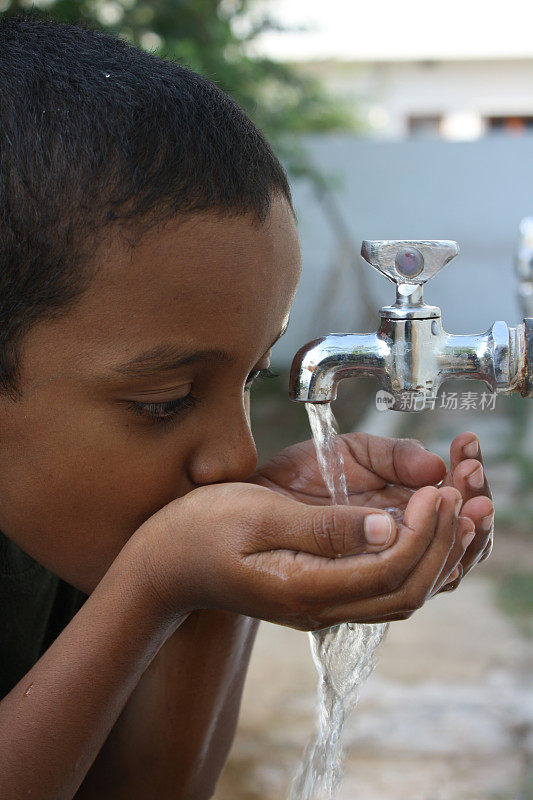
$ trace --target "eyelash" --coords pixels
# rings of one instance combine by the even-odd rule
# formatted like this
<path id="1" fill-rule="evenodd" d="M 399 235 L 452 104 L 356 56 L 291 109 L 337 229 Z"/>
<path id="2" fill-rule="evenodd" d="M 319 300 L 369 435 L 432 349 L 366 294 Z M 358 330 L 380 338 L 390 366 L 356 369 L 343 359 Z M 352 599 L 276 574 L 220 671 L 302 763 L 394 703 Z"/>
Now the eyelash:
<path id="1" fill-rule="evenodd" d="M 192 408 L 196 405 L 197 399 L 191 394 L 177 400 L 169 401 L 162 403 L 141 403 L 133 401 L 128 404 L 127 408 L 140 416 L 149 418 L 150 421 L 158 425 L 168 425 L 177 419 L 181 413 L 188 409 Z M 250 373 L 245 384 L 245 391 L 249 391 L 254 383 L 257 379 L 272 378 L 279 377 L 279 375 L 271 371 L 269 367 L 261 370 L 255 370 Z"/>

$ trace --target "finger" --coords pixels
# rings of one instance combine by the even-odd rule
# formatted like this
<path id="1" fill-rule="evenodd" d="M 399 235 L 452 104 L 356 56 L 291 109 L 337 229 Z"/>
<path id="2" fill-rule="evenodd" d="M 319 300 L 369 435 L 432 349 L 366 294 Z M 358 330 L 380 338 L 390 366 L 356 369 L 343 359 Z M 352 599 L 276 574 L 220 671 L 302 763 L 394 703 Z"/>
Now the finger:
<path id="1" fill-rule="evenodd" d="M 277 498 L 274 508 L 274 517 L 269 526 L 263 525 L 259 532 L 259 541 L 248 542 L 249 551 L 258 552 L 258 544 L 261 550 L 284 550 L 293 551 L 302 557 L 307 556 L 316 567 L 316 559 L 322 560 L 356 556 L 360 554 L 378 552 L 393 545 L 397 535 L 397 526 L 392 516 L 382 509 L 363 506 L 338 505 L 322 506 L 312 506 L 285 498 Z M 291 528 L 287 529 L 287 518 L 291 519 Z M 286 517 L 289 510 L 290 517 Z"/>
<path id="2" fill-rule="evenodd" d="M 493 513 L 482 519 L 476 533 L 476 537 L 474 541 L 467 551 L 463 560 L 464 575 L 468 574 L 475 565 L 489 556 L 493 546 L 494 526 L 494 515 Z"/>
<path id="3" fill-rule="evenodd" d="M 485 530 L 490 530 L 493 524 L 494 512 L 494 505 L 492 500 L 488 496 L 480 495 L 464 501 L 461 510 L 461 514 L 470 518 L 476 524 L 476 530 L 480 529 Z M 486 518 L 490 518 L 490 524 Z"/>
<path id="4" fill-rule="evenodd" d="M 476 434 L 471 431 L 466 431 L 454 438 L 450 446 L 450 468 L 452 473 L 463 459 L 471 458 L 477 459 L 483 466 L 484 462 L 482 456 L 479 440 Z"/>
<path id="5" fill-rule="evenodd" d="M 489 541 L 493 534 L 494 526 L 494 507 L 491 500 L 486 497 L 473 498 L 462 505 L 461 514 L 472 520 L 475 528 L 475 536 L 469 545 L 462 559 L 462 563 L 464 575 L 468 573 L 478 561 L 480 557 L 485 550 Z"/>
<path id="6" fill-rule="evenodd" d="M 437 593 L 443 585 L 449 581 L 452 574 L 460 562 L 464 565 L 465 553 L 475 537 L 475 527 L 473 522 L 467 517 L 459 516 L 457 520 L 457 529 L 454 545 L 431 591 L 431 596 Z"/>
<path id="7" fill-rule="evenodd" d="M 477 563 L 480 563 L 485 560 L 489 557 L 492 551 L 493 547 L 493 538 L 492 533 L 487 544 L 484 551 L 483 551 L 478 559 Z"/>
<path id="8" fill-rule="evenodd" d="M 387 483 L 399 484 L 413 488 L 435 484 L 442 480 L 447 466 L 441 457 L 426 450 L 418 440 L 390 438 L 357 432 L 338 436 L 337 441 L 343 455 L 348 490 L 366 491 L 380 488 Z M 360 467 L 364 468 L 363 475 Z"/>
<path id="9" fill-rule="evenodd" d="M 397 614 L 385 615 L 381 618 L 370 618 L 365 620 L 363 624 L 383 624 L 395 621 L 404 620 L 410 617 L 414 612 L 403 612 L 405 613 Z M 329 627 L 326 624 L 325 628 Z"/>
<path id="10" fill-rule="evenodd" d="M 484 467 L 479 459 L 465 459 L 457 465 L 454 471 L 452 485 L 460 491 L 465 502 L 470 499 L 479 496 L 485 497 L 487 500 L 491 500 L 492 495 L 487 481 Z"/>
<path id="11" fill-rule="evenodd" d="M 439 511 L 439 519 L 437 525 L 436 538 L 442 533 L 443 537 L 447 535 L 453 538 L 444 559 L 436 575 L 433 575 L 433 580 L 431 580 L 431 574 L 428 568 L 427 575 L 426 590 L 423 596 L 423 602 L 429 598 L 437 583 L 440 575 L 446 567 L 447 564 L 455 564 L 460 561 L 465 549 L 463 545 L 463 536 L 459 534 L 460 527 L 459 522 L 459 513 L 461 505 L 461 497 L 454 493 L 444 491 L 441 493 L 442 501 Z"/>
<path id="12" fill-rule="evenodd" d="M 485 548 L 492 530 L 494 514 L 494 507 L 491 499 L 483 494 L 466 500 L 461 507 L 461 516 L 469 518 L 473 523 L 475 535 L 468 547 L 462 560 L 462 564 L 465 576 L 473 566 L 482 552 Z M 459 478 L 455 481 L 456 487 L 463 495 L 468 493 L 464 483 L 460 476 L 462 465 L 455 471 Z M 479 462 L 468 460 L 465 464 L 479 464 Z"/>
<path id="13" fill-rule="evenodd" d="M 467 431 L 454 438 L 450 447 L 450 459 L 451 467 L 442 485 L 452 485 L 460 491 L 464 499 L 461 514 L 470 518 L 474 522 L 476 533 L 475 538 L 469 547 L 462 561 L 463 570 L 465 575 L 474 566 L 486 546 L 490 534 L 492 523 L 490 516 L 494 511 L 491 492 L 486 479 L 480 445 L 476 435 L 471 432 Z"/>
<path id="14" fill-rule="evenodd" d="M 451 586 L 455 581 L 458 577 L 462 577 L 462 568 L 460 562 L 440 585 L 431 592 L 430 598 L 434 597 L 437 594 L 444 591 L 447 591 L 451 588 L 457 588 Z"/>
<path id="15" fill-rule="evenodd" d="M 254 567 L 260 556 L 260 566 L 281 578 L 281 587 L 288 592 L 287 602 L 291 604 L 304 600 L 309 608 L 318 609 L 322 606 L 352 601 L 357 597 L 368 597 L 393 590 L 402 583 L 431 544 L 438 516 L 435 508 L 440 492 L 433 487 L 424 487 L 413 494 L 409 501 L 403 523 L 395 525 L 396 537 L 392 546 L 375 551 L 337 558 L 320 556 L 308 551 L 313 549 L 314 531 L 317 527 L 317 509 L 294 501 L 286 501 L 302 507 L 297 532 L 287 531 L 287 513 L 280 522 L 273 521 L 273 526 L 281 529 L 266 542 L 264 532 L 267 526 L 262 525 L 261 553 L 256 542 L 248 553 Z M 350 510 L 352 520 L 361 509 L 342 506 L 337 508 L 348 520 Z M 338 548 L 328 546 L 328 553 Z M 315 546 L 315 550 L 324 550 Z"/>
<path id="16" fill-rule="evenodd" d="M 390 622 L 408 619 L 415 611 L 405 611 L 389 614 L 385 614 L 381 617 L 367 618 L 364 620 L 364 624 L 384 624 Z M 353 620 L 347 620 L 344 622 L 356 624 L 361 622 L 358 618 Z M 324 629 L 332 626 L 328 624 L 325 624 Z"/>
<path id="17" fill-rule="evenodd" d="M 436 593 L 455 590 L 459 585 L 463 577 L 462 565 L 458 564 L 456 568 L 450 577 L 450 578 Z"/>
<path id="18" fill-rule="evenodd" d="M 480 529 L 482 530 L 481 536 L 477 531 L 472 543 L 467 548 L 465 554 L 459 563 L 460 573 L 458 580 L 452 581 L 452 586 L 448 585 L 449 578 L 446 579 L 446 583 L 439 588 L 435 594 L 441 591 L 447 591 L 457 588 L 458 584 L 473 568 L 475 566 L 488 558 L 492 551 L 493 547 L 493 521 L 494 515 L 490 514 L 488 519 L 485 523 L 485 528 Z M 490 528 L 487 532 L 487 527 L 490 523 Z"/>
<path id="19" fill-rule="evenodd" d="M 460 490 L 465 500 L 478 495 L 484 495 L 492 500 L 492 495 L 486 478 L 484 465 L 479 440 L 474 433 L 467 431 L 455 437 L 450 446 L 450 468 L 443 485 L 452 485 Z"/>
<path id="20" fill-rule="evenodd" d="M 379 564 L 379 571 L 370 576 L 356 566 L 356 579 L 347 580 L 347 588 L 352 588 L 352 598 L 322 609 L 320 617 L 325 620 L 326 626 L 354 620 L 363 622 L 412 611 L 422 605 L 442 568 L 454 543 L 456 525 L 449 507 L 453 504 L 444 503 L 442 517 L 440 508 L 436 511 L 436 502 L 441 495 L 443 499 L 451 495 L 456 501 L 460 499 L 457 492 L 451 489 L 436 490 L 432 487 L 424 487 L 412 496 L 405 511 L 404 520 L 408 527 L 400 524 L 398 540 L 394 547 L 373 556 L 361 556 L 358 563 L 372 559 Z M 403 553 L 399 553 L 404 541 L 402 534 L 407 534 L 406 538 L 426 544 L 422 553 L 413 558 L 416 548 L 404 548 L 412 558 L 411 563 L 402 566 Z M 364 594 L 360 599 L 352 601 L 358 595 Z M 380 593 L 378 587 L 384 587 Z"/>

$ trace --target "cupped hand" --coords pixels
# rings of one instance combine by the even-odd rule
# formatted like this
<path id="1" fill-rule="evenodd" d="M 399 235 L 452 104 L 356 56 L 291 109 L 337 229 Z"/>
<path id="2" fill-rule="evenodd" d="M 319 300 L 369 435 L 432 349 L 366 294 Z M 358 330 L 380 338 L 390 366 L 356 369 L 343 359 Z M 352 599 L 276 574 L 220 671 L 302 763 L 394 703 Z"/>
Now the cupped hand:
<path id="1" fill-rule="evenodd" d="M 403 514 L 414 492 L 425 486 L 452 487 L 460 493 L 461 505 L 458 540 L 471 530 L 475 534 L 458 561 L 456 548 L 452 549 L 432 590 L 431 596 L 443 590 L 454 589 L 462 578 L 474 565 L 488 556 L 492 548 L 493 516 L 492 496 L 485 476 L 479 443 L 474 433 L 465 432 L 455 437 L 450 446 L 450 469 L 440 456 L 427 450 L 418 440 L 382 437 L 360 432 L 338 435 L 337 445 L 343 457 L 349 505 L 364 506 L 378 509 L 395 508 Z M 248 480 L 305 503 L 316 505 L 331 504 L 330 496 L 319 469 L 313 440 L 308 440 L 285 449 L 256 471 Z"/>

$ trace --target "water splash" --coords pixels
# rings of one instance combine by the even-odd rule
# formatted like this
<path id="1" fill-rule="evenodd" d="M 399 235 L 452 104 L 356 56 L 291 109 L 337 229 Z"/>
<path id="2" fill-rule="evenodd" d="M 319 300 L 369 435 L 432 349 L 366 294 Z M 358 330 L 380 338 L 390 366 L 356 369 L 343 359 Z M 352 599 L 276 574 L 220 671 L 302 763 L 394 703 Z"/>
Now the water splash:
<path id="1" fill-rule="evenodd" d="M 310 648 L 319 678 L 317 704 L 317 729 L 315 737 L 308 744 L 297 773 L 290 786 L 288 800 L 334 800 L 342 780 L 344 755 L 341 740 L 345 720 L 357 704 L 360 688 L 376 665 L 375 651 L 387 632 L 390 623 L 362 624 L 349 622 L 309 633 Z M 349 504 L 342 453 L 336 446 L 337 424 L 330 405 L 306 403 L 321 472 L 334 504 Z M 385 509 L 399 520 L 402 512 L 395 508 Z"/>

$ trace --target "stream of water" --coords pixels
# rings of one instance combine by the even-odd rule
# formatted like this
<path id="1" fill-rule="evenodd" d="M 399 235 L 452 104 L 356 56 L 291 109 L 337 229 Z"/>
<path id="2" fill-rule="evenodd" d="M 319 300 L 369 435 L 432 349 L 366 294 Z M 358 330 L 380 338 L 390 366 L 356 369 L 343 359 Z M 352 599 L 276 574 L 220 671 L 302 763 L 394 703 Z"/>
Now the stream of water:
<path id="1" fill-rule="evenodd" d="M 296 774 L 290 786 L 288 800 L 335 800 L 342 779 L 344 755 L 341 740 L 344 722 L 358 702 L 360 688 L 376 665 L 376 650 L 388 630 L 389 623 L 363 624 L 349 622 L 309 633 L 311 652 L 319 676 L 317 706 L 316 733 L 307 746 Z M 306 403 L 321 472 L 334 504 L 349 504 L 343 458 L 335 442 L 338 429 L 330 404 L 316 404 Z M 395 508 L 386 508 L 397 520 L 402 514 Z"/>

